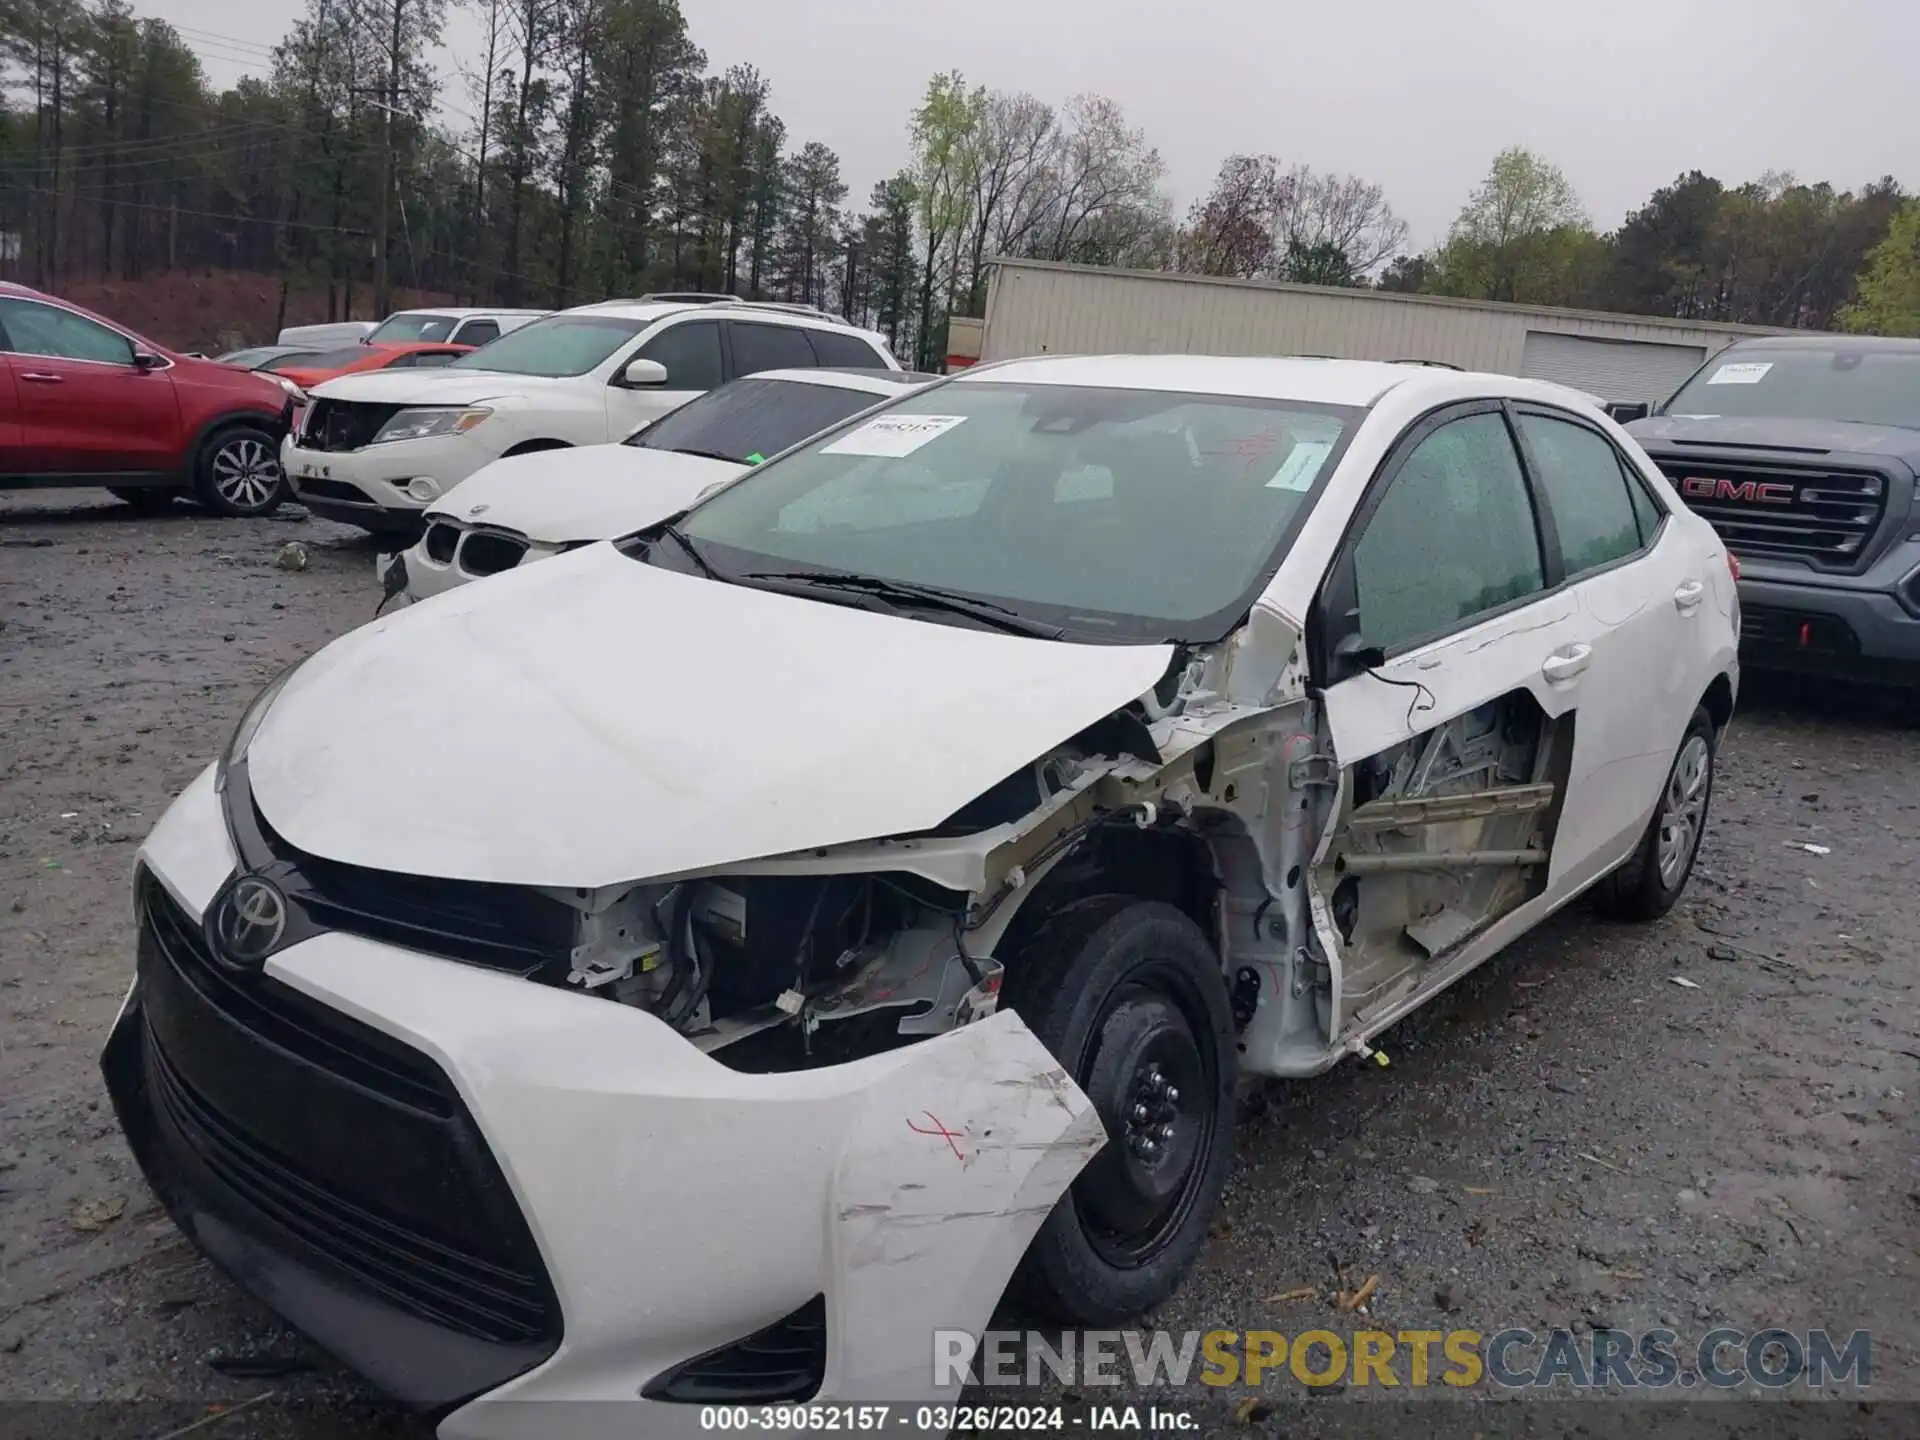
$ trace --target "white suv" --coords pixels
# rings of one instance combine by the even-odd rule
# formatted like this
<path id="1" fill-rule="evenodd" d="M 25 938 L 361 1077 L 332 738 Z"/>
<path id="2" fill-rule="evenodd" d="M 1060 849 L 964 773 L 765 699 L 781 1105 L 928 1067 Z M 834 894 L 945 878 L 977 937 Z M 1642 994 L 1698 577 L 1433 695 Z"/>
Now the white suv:
<path id="1" fill-rule="evenodd" d="M 543 317 L 440 369 L 363 373 L 319 385 L 300 424 L 283 445 L 282 460 L 297 499 L 316 514 L 378 532 L 418 533 L 425 508 L 480 467 L 503 456 L 621 440 L 640 425 L 737 376 L 795 367 L 900 368 L 882 337 L 806 307 L 732 301 L 707 303 L 647 298 L 588 305 Z"/>

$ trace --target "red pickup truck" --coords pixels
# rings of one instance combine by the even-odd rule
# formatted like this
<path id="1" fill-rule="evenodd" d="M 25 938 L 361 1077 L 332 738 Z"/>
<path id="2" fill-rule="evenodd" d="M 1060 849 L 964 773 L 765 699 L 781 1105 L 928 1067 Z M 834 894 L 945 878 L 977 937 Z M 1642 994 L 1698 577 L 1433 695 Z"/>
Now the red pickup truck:
<path id="1" fill-rule="evenodd" d="M 288 494 L 277 456 L 294 404 L 290 388 L 272 377 L 176 353 L 76 305 L 16 284 L 0 282 L 0 488 L 100 487 L 141 508 L 159 508 L 189 492 L 211 510 L 228 515 L 270 514 Z"/>

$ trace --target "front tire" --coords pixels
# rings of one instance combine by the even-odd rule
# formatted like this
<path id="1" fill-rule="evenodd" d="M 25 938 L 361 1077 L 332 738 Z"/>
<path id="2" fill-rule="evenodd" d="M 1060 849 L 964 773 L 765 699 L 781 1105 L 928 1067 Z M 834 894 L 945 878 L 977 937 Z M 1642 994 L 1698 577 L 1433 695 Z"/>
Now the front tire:
<path id="1" fill-rule="evenodd" d="M 242 424 L 225 427 L 211 435 L 203 446 L 196 468 L 195 491 L 201 502 L 216 513 L 236 517 L 255 517 L 273 513 L 289 495 L 289 488 L 278 459 L 277 442 L 268 430 L 254 425 Z"/>
<path id="2" fill-rule="evenodd" d="M 1231 1160 L 1237 1059 L 1233 1022 L 1218 957 L 1198 925 L 1170 905 L 1108 896 L 1079 901 L 1047 920 L 1008 965 L 1005 998 L 1093 1101 L 1109 1139 L 1044 1221 L 1013 1279 L 1013 1292 L 1030 1307 L 1077 1326 L 1116 1324 L 1162 1303 L 1174 1293 L 1203 1248 Z"/>
<path id="3" fill-rule="evenodd" d="M 1648 828 L 1632 857 L 1595 887 L 1595 901 L 1602 913 L 1619 920 L 1650 921 L 1665 915 L 1679 899 L 1694 867 L 1710 808 L 1717 733 L 1710 713 L 1702 706 L 1694 712 L 1667 777 Z"/>

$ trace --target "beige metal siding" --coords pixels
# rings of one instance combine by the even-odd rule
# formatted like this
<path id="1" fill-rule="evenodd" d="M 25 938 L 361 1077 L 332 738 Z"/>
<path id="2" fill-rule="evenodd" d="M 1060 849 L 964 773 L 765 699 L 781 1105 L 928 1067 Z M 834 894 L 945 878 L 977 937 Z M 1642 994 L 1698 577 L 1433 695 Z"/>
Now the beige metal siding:
<path id="1" fill-rule="evenodd" d="M 997 262 L 991 277 L 982 359 L 988 361 L 1045 353 L 1199 353 L 1237 355 L 1308 355 L 1381 360 L 1429 359 L 1477 370 L 1519 375 L 1528 330 L 1698 349 L 1710 355 L 1744 334 L 1769 333 L 1757 327 L 1698 326 L 1660 319 L 1486 304 L 1366 291 L 1337 290 L 1023 262 Z"/>

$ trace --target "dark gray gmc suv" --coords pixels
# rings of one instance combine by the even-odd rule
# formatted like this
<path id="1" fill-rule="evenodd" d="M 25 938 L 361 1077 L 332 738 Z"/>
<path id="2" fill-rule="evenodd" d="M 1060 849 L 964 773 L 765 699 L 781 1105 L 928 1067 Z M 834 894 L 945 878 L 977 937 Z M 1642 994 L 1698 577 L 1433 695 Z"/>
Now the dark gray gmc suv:
<path id="1" fill-rule="evenodd" d="M 1883 683 L 1920 684 L 1920 410 L 1920 340 L 1813 334 L 1742 340 L 1715 355 L 1654 413 L 1626 426 L 1691 507 L 1717 529 L 1741 565 L 1742 660 L 1755 668 L 1792 670 Z"/>

